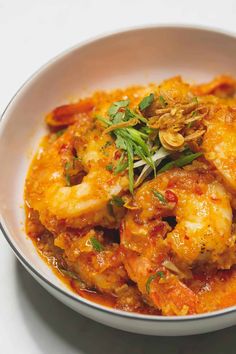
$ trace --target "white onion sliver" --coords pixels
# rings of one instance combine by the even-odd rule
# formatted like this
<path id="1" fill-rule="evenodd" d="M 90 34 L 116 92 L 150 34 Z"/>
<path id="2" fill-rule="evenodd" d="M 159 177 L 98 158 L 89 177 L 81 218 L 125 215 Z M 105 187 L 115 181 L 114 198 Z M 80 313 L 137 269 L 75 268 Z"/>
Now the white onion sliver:
<path id="1" fill-rule="evenodd" d="M 170 152 L 169 152 L 162 147 L 152 156 L 152 158 L 155 163 L 156 168 L 166 156 L 170 154 Z M 153 170 L 151 166 L 150 166 L 145 163 L 145 165 L 140 174 L 138 178 L 135 183 L 135 188 L 140 185 L 143 181 L 152 171 Z M 143 160 L 140 160 L 136 162 L 140 162 Z"/>
<path id="2" fill-rule="evenodd" d="M 170 152 L 169 152 L 162 147 L 152 156 L 152 160 L 155 162 L 160 159 L 161 159 L 166 156 L 170 154 Z M 139 160 L 134 163 L 134 168 L 140 167 L 147 164 L 146 163 L 144 160 Z"/>

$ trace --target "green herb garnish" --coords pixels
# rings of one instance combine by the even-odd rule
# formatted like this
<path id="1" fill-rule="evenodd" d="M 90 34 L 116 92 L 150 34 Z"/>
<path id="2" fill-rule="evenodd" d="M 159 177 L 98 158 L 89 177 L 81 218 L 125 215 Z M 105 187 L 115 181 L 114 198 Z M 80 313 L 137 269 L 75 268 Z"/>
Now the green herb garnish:
<path id="1" fill-rule="evenodd" d="M 159 100 L 162 106 L 165 107 L 168 105 L 168 102 L 165 100 L 163 96 L 159 96 Z"/>
<path id="2" fill-rule="evenodd" d="M 106 142 L 102 147 L 102 149 L 106 149 L 107 148 L 111 145 L 112 145 L 112 142 L 110 141 L 106 141 Z"/>
<path id="3" fill-rule="evenodd" d="M 193 97 L 192 102 L 196 103 L 196 104 L 200 103 L 198 101 L 198 97 L 194 96 L 196 97 Z"/>
<path id="4" fill-rule="evenodd" d="M 61 136 L 66 130 L 67 129 L 62 129 L 60 130 L 55 133 L 56 137 L 57 138 Z"/>
<path id="5" fill-rule="evenodd" d="M 141 159 L 150 166 L 151 166 L 155 173 L 155 165 L 152 159 L 152 154 L 150 149 L 147 143 L 148 138 L 148 134 L 144 133 L 137 128 L 132 126 L 128 126 L 123 128 L 118 126 L 116 129 L 116 125 L 124 122 L 128 122 L 129 120 L 134 118 L 137 119 L 137 124 L 146 124 L 147 120 L 127 107 L 129 100 L 116 102 L 109 108 L 108 114 L 111 120 L 107 120 L 102 117 L 98 116 L 96 117 L 110 128 L 114 124 L 114 129 L 110 133 L 115 139 L 115 143 L 117 148 L 121 150 L 126 154 L 127 158 L 127 163 L 119 163 L 114 173 L 118 173 L 124 169 L 128 168 L 129 183 L 129 189 L 131 193 L 133 193 L 134 187 L 134 171 L 133 162 L 135 155 Z M 120 107 L 121 108 L 125 109 L 121 112 L 119 112 Z"/>
<path id="6" fill-rule="evenodd" d="M 195 153 L 187 155 L 184 155 L 177 159 L 168 163 L 161 168 L 158 172 L 159 173 L 165 172 L 165 171 L 169 170 L 174 167 L 182 167 L 189 164 L 194 160 L 199 157 L 203 155 L 200 151 L 199 153 Z"/>
<path id="7" fill-rule="evenodd" d="M 108 164 L 106 167 L 106 170 L 111 171 L 113 170 L 113 165 L 112 164 Z"/>
<path id="8" fill-rule="evenodd" d="M 191 116 L 191 117 L 195 117 L 198 113 L 197 111 L 192 111 Z"/>
<path id="9" fill-rule="evenodd" d="M 146 283 L 146 291 L 149 295 L 150 291 L 150 288 L 151 282 L 157 278 L 157 277 L 164 278 L 165 276 L 163 272 L 161 271 L 159 271 L 149 277 Z"/>
<path id="10" fill-rule="evenodd" d="M 110 117 L 114 117 L 118 112 L 121 108 L 124 108 L 128 106 L 129 104 L 129 100 L 122 100 L 120 101 L 114 102 L 110 107 L 108 111 L 108 113 Z"/>
<path id="11" fill-rule="evenodd" d="M 149 107 L 153 102 L 154 100 L 154 95 L 152 92 L 150 95 L 143 98 L 139 105 L 140 112 L 141 111 L 142 111 Z"/>
<path id="12" fill-rule="evenodd" d="M 127 121 L 133 118 L 137 118 L 140 122 L 142 122 L 146 124 L 148 122 L 146 118 L 127 107 L 125 110 L 125 114 L 124 116 Z"/>
<path id="13" fill-rule="evenodd" d="M 128 170 L 129 186 L 129 191 L 133 194 L 135 186 L 141 183 L 140 175 L 144 179 L 153 171 L 156 177 L 156 168 L 164 158 L 171 153 L 163 148 L 157 136 L 159 130 L 148 127 L 148 119 L 142 116 L 138 110 L 129 108 L 129 99 L 115 102 L 111 105 L 107 113 L 107 118 L 97 116 L 97 119 L 104 123 L 107 129 L 106 133 L 112 137 L 117 148 L 123 152 L 116 166 L 111 164 L 106 165 L 107 170 L 112 171 L 117 174 L 125 170 Z M 201 153 L 191 154 L 187 156 L 183 153 L 179 159 L 166 163 L 158 172 L 160 173 L 170 169 L 175 166 L 182 167 L 192 162 L 193 160 L 202 155 Z M 140 111 L 144 110 L 150 106 L 154 100 L 154 93 L 148 96 L 143 98 L 139 105 Z M 163 108 L 169 104 L 163 96 L 157 96 Z M 115 218 L 111 201 L 107 206 L 110 214 Z M 134 174 L 134 170 L 138 172 L 139 176 L 135 182 Z M 159 200 L 164 204 L 164 197 L 159 195 Z M 140 166 L 143 169 L 140 171 Z"/>
<path id="14" fill-rule="evenodd" d="M 58 268 L 60 272 L 61 272 L 65 275 L 70 277 L 71 278 L 76 280 L 80 280 L 79 276 L 74 272 L 67 270 L 63 268 Z"/>
<path id="15" fill-rule="evenodd" d="M 162 195 L 164 194 L 162 194 L 156 190 L 152 189 L 152 192 L 154 196 L 158 198 L 161 203 L 166 204 L 167 202 L 164 196 Z"/>
<path id="16" fill-rule="evenodd" d="M 134 188 L 134 178 L 133 161 L 134 153 L 132 145 L 129 141 L 126 141 L 126 147 L 128 158 L 128 166 L 129 184 L 129 189 L 132 194 L 133 194 Z"/>
<path id="17" fill-rule="evenodd" d="M 117 175 L 119 173 L 124 171 L 128 166 L 128 161 L 126 160 L 124 160 L 124 154 L 123 152 L 119 160 L 118 161 L 117 165 L 114 170 L 114 174 Z"/>
<path id="18" fill-rule="evenodd" d="M 189 122 L 187 125 L 188 130 L 189 129 L 193 126 L 193 122 Z"/>
<path id="19" fill-rule="evenodd" d="M 104 246 L 94 237 L 91 237 L 90 240 L 92 246 L 95 251 L 100 252 L 104 250 Z"/>
<path id="20" fill-rule="evenodd" d="M 124 202 L 122 198 L 118 196 L 112 196 L 111 202 L 113 206 L 114 205 L 120 207 L 122 207 L 124 204 Z"/>
<path id="21" fill-rule="evenodd" d="M 80 278 L 78 274 L 72 271 L 66 269 L 60 266 L 58 266 L 58 269 L 63 275 L 68 277 L 72 279 L 77 281 L 79 283 L 79 287 L 82 289 L 86 289 L 86 285 Z"/>

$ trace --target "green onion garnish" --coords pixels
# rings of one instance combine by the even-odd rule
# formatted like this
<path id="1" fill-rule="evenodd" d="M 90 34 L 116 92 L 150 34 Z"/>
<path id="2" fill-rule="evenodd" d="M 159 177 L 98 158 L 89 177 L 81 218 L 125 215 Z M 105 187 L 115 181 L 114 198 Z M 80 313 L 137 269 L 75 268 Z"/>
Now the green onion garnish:
<path id="1" fill-rule="evenodd" d="M 96 252 L 100 252 L 104 250 L 104 246 L 94 237 L 91 237 L 90 240 L 91 244 L 93 248 Z"/>
<path id="2" fill-rule="evenodd" d="M 150 291 L 150 286 L 152 281 L 158 277 L 163 278 L 165 277 L 164 273 L 161 271 L 159 271 L 149 277 L 146 283 L 146 291 L 149 295 Z"/>
<path id="3" fill-rule="evenodd" d="M 111 202 L 113 206 L 114 205 L 120 207 L 122 207 L 124 204 L 124 202 L 122 198 L 118 196 L 114 196 L 116 195 L 112 196 Z"/>
<path id="4" fill-rule="evenodd" d="M 158 174 L 166 171 L 169 170 L 174 167 L 182 167 L 189 164 L 194 160 L 199 157 L 203 155 L 203 153 L 199 152 L 197 153 L 193 153 L 195 154 L 181 156 L 181 157 L 175 160 L 170 162 L 165 165 L 159 170 L 158 169 Z"/>
<path id="5" fill-rule="evenodd" d="M 129 104 L 129 100 L 122 100 L 120 101 L 114 102 L 110 107 L 108 111 L 108 115 L 111 117 L 114 117 L 118 112 L 121 108 L 124 108 L 128 106 Z"/>
<path id="6" fill-rule="evenodd" d="M 165 107 L 168 105 L 168 102 L 165 100 L 163 96 L 159 96 L 159 100 L 162 106 Z"/>
<path id="7" fill-rule="evenodd" d="M 108 164 L 106 167 L 106 170 L 111 171 L 113 170 L 113 165 L 112 164 Z"/>
<path id="8" fill-rule="evenodd" d="M 139 105 L 140 112 L 141 111 L 142 111 L 149 107 L 153 102 L 154 100 L 154 95 L 152 92 L 150 95 L 143 98 Z"/>
<path id="9" fill-rule="evenodd" d="M 156 190 L 152 189 L 152 192 L 154 196 L 158 198 L 161 203 L 166 204 L 167 202 L 164 196 L 162 195 L 164 194 L 162 194 Z"/>
<path id="10" fill-rule="evenodd" d="M 57 138 L 61 136 L 66 130 L 67 129 L 62 129 L 60 130 L 55 133 L 56 137 Z"/>

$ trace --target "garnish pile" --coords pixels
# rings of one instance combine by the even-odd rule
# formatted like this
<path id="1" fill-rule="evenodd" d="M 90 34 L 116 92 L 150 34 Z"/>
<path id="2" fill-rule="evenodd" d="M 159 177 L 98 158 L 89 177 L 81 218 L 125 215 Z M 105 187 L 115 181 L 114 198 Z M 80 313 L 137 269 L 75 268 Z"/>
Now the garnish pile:
<path id="1" fill-rule="evenodd" d="M 186 102 L 176 103 L 169 101 L 164 96 L 157 96 L 153 93 L 143 98 L 143 99 L 135 109 L 131 109 L 129 99 L 115 102 L 108 108 L 107 117 L 97 116 L 97 119 L 104 123 L 106 128 L 103 134 L 110 134 L 115 141 L 116 146 L 122 153 L 117 165 L 113 171 L 115 175 L 127 169 L 129 177 L 129 189 L 132 194 L 135 187 L 139 186 L 152 171 L 156 177 L 156 174 L 166 171 L 176 166 L 181 167 L 191 163 L 193 160 L 202 155 L 199 151 L 195 153 L 190 149 L 189 143 L 201 138 L 205 131 L 202 127 L 201 122 L 207 113 L 206 108 L 199 104 L 197 97 L 193 97 Z M 113 169 L 112 165 L 107 167 L 108 171 Z"/>

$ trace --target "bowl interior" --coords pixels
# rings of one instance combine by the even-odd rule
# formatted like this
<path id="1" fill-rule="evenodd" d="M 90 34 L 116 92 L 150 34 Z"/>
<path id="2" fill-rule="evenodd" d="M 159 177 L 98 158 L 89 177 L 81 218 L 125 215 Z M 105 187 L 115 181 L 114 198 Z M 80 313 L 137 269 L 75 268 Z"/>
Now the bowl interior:
<path id="1" fill-rule="evenodd" d="M 48 279 L 54 284 L 70 293 L 41 259 L 37 254 L 30 240 L 26 238 L 24 230 L 24 216 L 23 199 L 24 181 L 30 161 L 41 137 L 45 131 L 43 118 L 46 113 L 56 106 L 65 102 L 69 99 L 87 95 L 98 89 L 107 89 L 151 82 L 158 82 L 162 79 L 181 74 L 187 80 L 200 82 L 210 79 L 218 74 L 225 73 L 236 76 L 235 58 L 236 54 L 236 38 L 223 34 L 201 29 L 161 27 L 152 28 L 139 29 L 112 35 L 96 40 L 70 50 L 49 63 L 28 81 L 11 102 L 4 115 L 0 131 L 0 159 L 1 163 L 0 204 L 3 226 L 16 249 L 38 272 Z"/>

